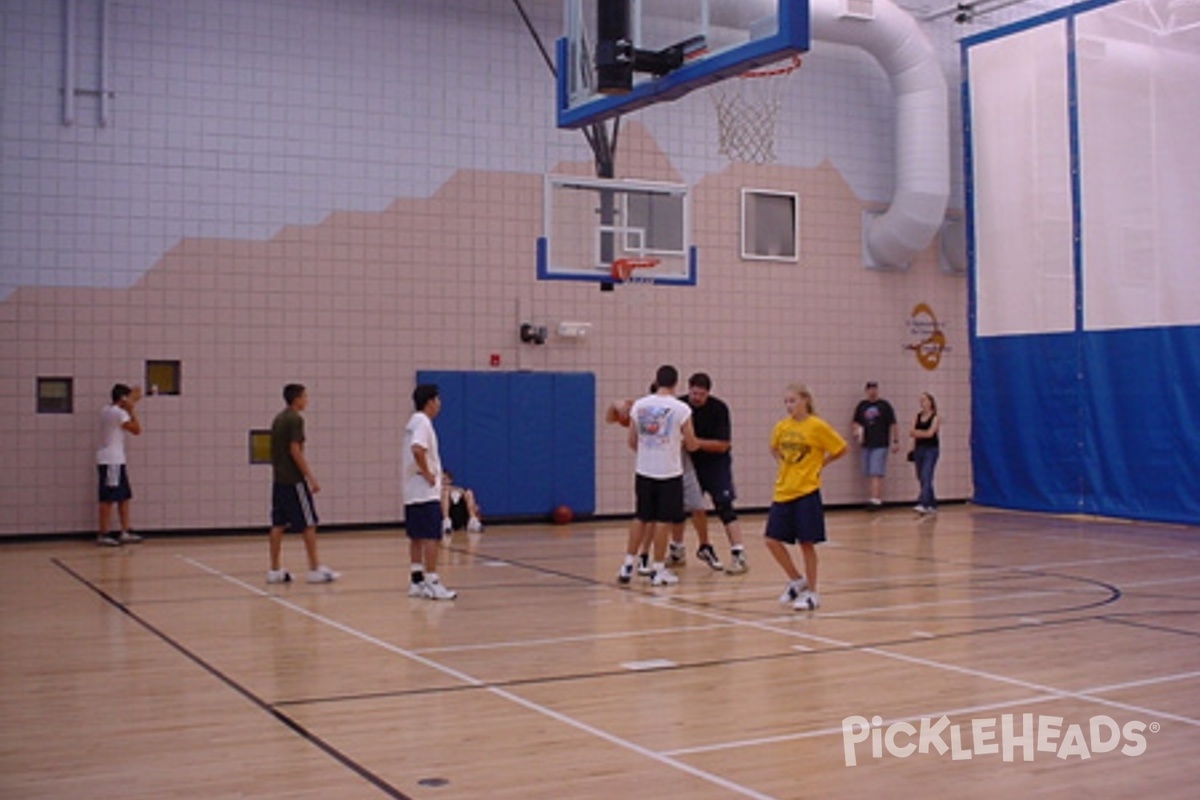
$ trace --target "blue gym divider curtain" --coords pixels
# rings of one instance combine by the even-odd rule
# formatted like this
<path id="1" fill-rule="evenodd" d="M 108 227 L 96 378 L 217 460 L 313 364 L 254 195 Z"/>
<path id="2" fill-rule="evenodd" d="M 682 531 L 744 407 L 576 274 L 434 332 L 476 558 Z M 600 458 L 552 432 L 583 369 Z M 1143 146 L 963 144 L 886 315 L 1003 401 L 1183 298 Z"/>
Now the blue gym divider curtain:
<path id="1" fill-rule="evenodd" d="M 964 143 L 968 205 L 972 374 L 972 461 L 978 503 L 1045 512 L 1086 513 L 1178 523 L 1200 524 L 1200 284 L 1200 80 L 1200 27 L 1180 18 L 1150 19 L 1151 5 L 1137 0 L 1094 0 L 962 40 Z"/>

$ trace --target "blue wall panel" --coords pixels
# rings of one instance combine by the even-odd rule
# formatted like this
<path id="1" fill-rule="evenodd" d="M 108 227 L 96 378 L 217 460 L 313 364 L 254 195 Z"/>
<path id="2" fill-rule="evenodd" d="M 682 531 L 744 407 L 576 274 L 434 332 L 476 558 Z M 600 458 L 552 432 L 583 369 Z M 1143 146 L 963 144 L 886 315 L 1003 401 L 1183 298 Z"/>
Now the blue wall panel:
<path id="1" fill-rule="evenodd" d="M 443 463 L 453 474 L 456 482 L 473 488 L 486 518 L 546 515 L 559 504 L 569 505 L 578 515 L 595 513 L 595 379 L 591 373 L 561 373 L 446 371 L 423 370 L 417 373 L 417 381 L 439 384 L 443 401 L 442 411 L 435 422 Z"/>
<path id="2" fill-rule="evenodd" d="M 1200 398 L 1200 327 L 1176 327 L 1087 333 L 976 338 L 973 342 L 973 417 L 972 450 L 976 502 L 1033 511 L 1094 514 L 1188 524 L 1200 523 L 1200 420 L 1195 399 Z"/>

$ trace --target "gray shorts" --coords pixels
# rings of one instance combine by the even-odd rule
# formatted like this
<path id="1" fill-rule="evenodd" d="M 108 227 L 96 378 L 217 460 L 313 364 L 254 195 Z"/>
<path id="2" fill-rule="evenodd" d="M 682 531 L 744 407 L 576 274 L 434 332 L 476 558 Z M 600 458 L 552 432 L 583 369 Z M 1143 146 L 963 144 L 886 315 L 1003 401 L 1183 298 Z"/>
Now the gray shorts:
<path id="1" fill-rule="evenodd" d="M 886 463 L 888 452 L 888 447 L 881 448 L 863 448 L 862 453 L 862 472 L 865 477 L 884 477 L 886 470 Z"/>
<path id="2" fill-rule="evenodd" d="M 699 510 L 705 510 L 704 496 L 691 458 L 685 452 L 683 460 L 684 471 L 683 476 L 683 492 L 684 510 L 689 513 Z"/>

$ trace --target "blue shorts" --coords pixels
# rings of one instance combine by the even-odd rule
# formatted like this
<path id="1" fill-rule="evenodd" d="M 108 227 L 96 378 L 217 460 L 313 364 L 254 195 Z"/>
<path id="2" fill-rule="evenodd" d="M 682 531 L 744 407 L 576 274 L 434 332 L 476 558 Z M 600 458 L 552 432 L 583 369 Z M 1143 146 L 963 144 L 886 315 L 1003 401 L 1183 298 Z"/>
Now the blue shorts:
<path id="1" fill-rule="evenodd" d="M 884 477 L 886 469 L 886 461 L 888 453 L 888 447 L 880 448 L 863 448 L 862 453 L 862 472 L 865 477 Z"/>
<path id="2" fill-rule="evenodd" d="M 636 506 L 635 518 L 641 522 L 679 523 L 685 521 L 683 481 L 682 476 L 662 479 L 657 479 L 637 474 L 635 478 Z"/>
<path id="3" fill-rule="evenodd" d="M 98 465 L 98 498 L 100 503 L 115 503 L 127 501 L 132 498 L 132 492 L 127 473 L 126 465 L 103 465 Z"/>
<path id="4" fill-rule="evenodd" d="M 440 500 L 433 500 L 424 502 L 405 505 L 405 526 L 407 538 L 421 540 L 440 540 L 442 535 L 441 524 L 442 517 Z"/>
<path id="5" fill-rule="evenodd" d="M 306 482 L 302 482 L 295 484 L 273 484 L 272 498 L 271 522 L 273 527 L 282 527 L 291 532 L 301 532 L 318 524 L 318 520 L 311 492 Z"/>
<path id="6" fill-rule="evenodd" d="M 826 541 L 823 505 L 820 490 L 811 493 L 787 502 L 773 502 L 770 507 L 766 524 L 765 537 L 789 544 L 806 543 L 817 543 Z"/>

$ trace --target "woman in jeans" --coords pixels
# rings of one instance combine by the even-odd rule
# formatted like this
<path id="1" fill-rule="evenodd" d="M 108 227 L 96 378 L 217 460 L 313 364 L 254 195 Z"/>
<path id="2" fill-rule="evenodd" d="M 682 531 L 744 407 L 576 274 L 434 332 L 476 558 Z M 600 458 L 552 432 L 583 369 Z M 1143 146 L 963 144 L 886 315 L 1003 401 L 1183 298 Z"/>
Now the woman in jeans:
<path id="1" fill-rule="evenodd" d="M 912 457 L 920 487 L 920 493 L 914 510 L 923 515 L 936 513 L 936 499 L 933 485 L 935 468 L 939 457 L 939 423 L 936 401 L 929 393 L 923 392 L 919 397 L 920 409 L 910 433 L 913 443 Z"/>

